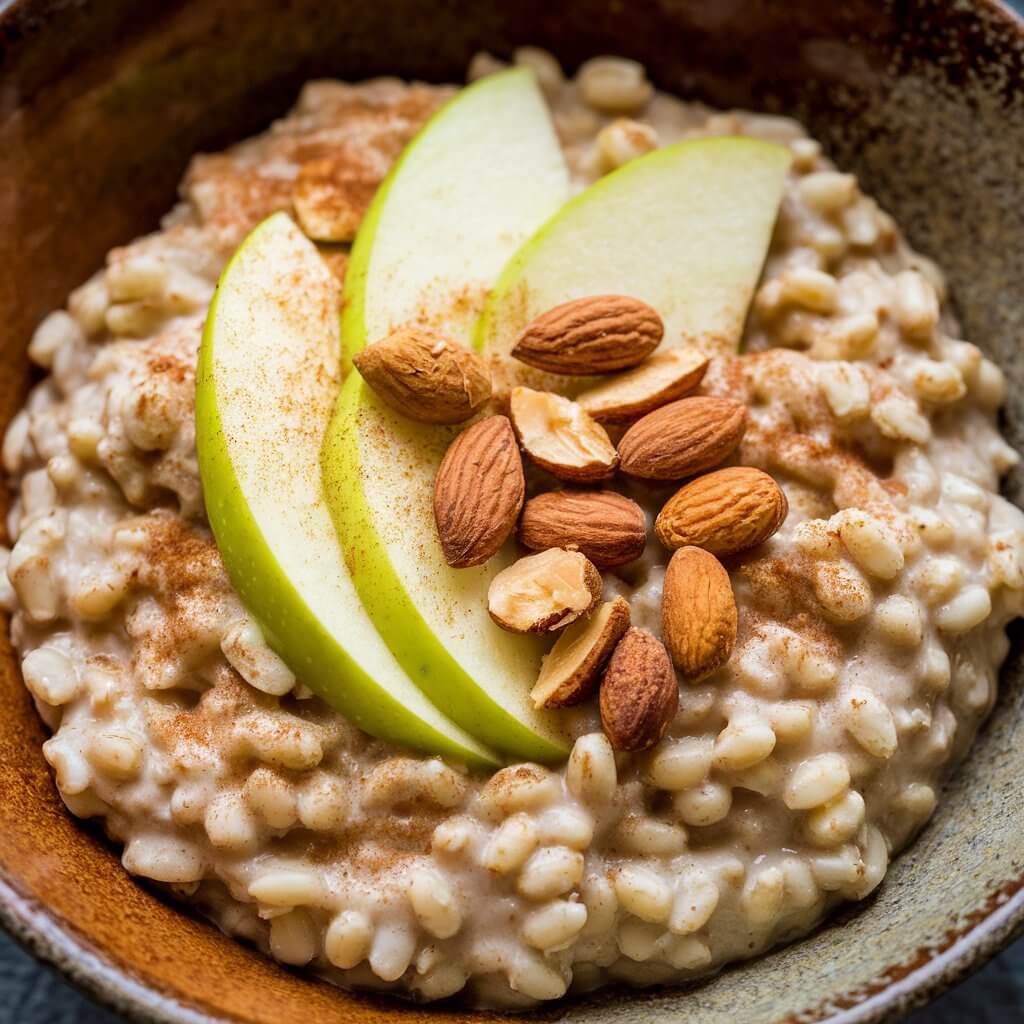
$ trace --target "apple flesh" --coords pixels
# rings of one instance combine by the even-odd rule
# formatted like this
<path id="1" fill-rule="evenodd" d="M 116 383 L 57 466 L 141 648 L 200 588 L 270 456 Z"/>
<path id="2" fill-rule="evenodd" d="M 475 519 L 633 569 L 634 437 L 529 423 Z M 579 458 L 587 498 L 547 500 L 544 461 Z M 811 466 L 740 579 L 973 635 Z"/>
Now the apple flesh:
<path id="1" fill-rule="evenodd" d="M 754 139 L 729 137 L 684 141 L 635 160 L 578 194 L 532 236 L 514 256 L 496 284 L 477 329 L 476 346 L 503 362 L 523 328 L 535 317 L 564 302 L 590 295 L 619 294 L 643 300 L 658 310 L 665 324 L 664 349 L 696 344 L 706 352 L 735 351 L 741 337 L 747 310 L 765 259 L 790 162 L 789 150 L 779 145 Z M 514 374 L 535 384 L 565 388 L 566 378 L 543 377 L 516 364 Z"/>
<path id="2" fill-rule="evenodd" d="M 346 366 L 354 353 L 388 335 L 396 327 L 412 322 L 435 327 L 469 345 L 486 296 L 518 245 L 557 210 L 569 196 L 569 175 L 545 102 L 531 71 L 521 68 L 492 75 L 464 89 L 429 121 L 402 153 L 375 196 L 356 237 L 346 273 L 342 334 Z"/>
<path id="3" fill-rule="evenodd" d="M 496 764 L 496 757 L 440 712 L 402 670 L 365 612 L 351 580 L 323 496 L 319 457 L 322 438 L 339 385 L 338 287 L 314 247 L 285 214 L 276 214 L 259 225 L 240 246 L 222 275 L 209 312 L 200 349 L 196 401 L 197 449 L 208 517 L 232 584 L 276 651 L 303 682 L 362 729 L 383 739 L 479 765 Z"/>
<path id="4" fill-rule="evenodd" d="M 370 617 L 396 658 L 433 703 L 479 740 L 522 759 L 553 760 L 565 757 L 569 740 L 556 716 L 533 708 L 528 695 L 538 676 L 543 646 L 536 638 L 513 637 L 496 627 L 487 613 L 488 582 L 511 558 L 510 546 L 484 566 L 455 570 L 445 563 L 433 520 L 432 493 L 437 466 L 458 429 L 412 422 L 378 400 L 357 372 L 352 372 L 342 389 L 322 455 L 326 495 L 357 590 Z M 543 99 L 532 73 L 521 69 L 489 77 L 466 89 L 436 115 L 410 145 L 379 192 L 358 234 L 347 273 L 342 334 L 347 357 L 410 321 L 427 324 L 468 345 L 488 291 L 517 247 L 564 203 L 569 193 L 568 173 Z"/>

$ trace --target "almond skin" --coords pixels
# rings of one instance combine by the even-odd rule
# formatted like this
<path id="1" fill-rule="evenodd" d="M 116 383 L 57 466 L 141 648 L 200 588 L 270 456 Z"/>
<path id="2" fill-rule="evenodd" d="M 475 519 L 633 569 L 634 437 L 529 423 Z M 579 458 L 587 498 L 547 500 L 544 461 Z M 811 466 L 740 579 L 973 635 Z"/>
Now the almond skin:
<path id="1" fill-rule="evenodd" d="M 511 351 L 513 357 L 534 368 L 556 374 L 581 375 L 612 373 L 635 366 L 646 358 L 659 344 L 664 334 L 664 325 L 658 313 L 643 301 L 623 296 L 601 295 L 577 299 L 558 306 L 533 320 L 521 334 Z"/>
<path id="2" fill-rule="evenodd" d="M 778 530 L 788 513 L 788 504 L 785 494 L 771 476 L 754 467 L 729 467 L 705 474 L 684 485 L 665 505 L 656 520 L 655 529 L 661 543 L 671 550 L 692 545 L 722 557 L 743 551 L 762 543 Z"/>
<path id="3" fill-rule="evenodd" d="M 646 543 L 646 518 L 640 505 L 613 491 L 559 491 L 541 494 L 529 500 L 524 508 L 519 530 L 519 539 L 528 549 L 541 550 L 551 547 L 576 548 L 599 568 L 620 566 L 641 557 Z"/>
<path id="4" fill-rule="evenodd" d="M 513 426 L 525 453 L 537 465 L 563 480 L 579 483 L 592 483 L 612 476 L 618 463 L 618 454 L 606 431 L 574 402 L 560 395 L 517 386 L 510 392 L 510 413 Z"/>
<path id="5" fill-rule="evenodd" d="M 578 620 L 566 628 L 545 658 L 537 682 L 531 691 L 530 696 L 535 708 L 572 706 L 588 699 L 597 687 L 600 672 L 618 642 L 630 625 L 630 606 L 622 597 L 616 596 L 613 601 L 604 603 L 587 618 Z"/>
<path id="6" fill-rule="evenodd" d="M 679 348 L 656 353 L 633 369 L 597 384 L 579 394 L 575 401 L 599 423 L 622 425 L 629 424 L 672 401 L 682 398 L 698 388 L 709 365 L 709 358 L 693 348 Z"/>
<path id="7" fill-rule="evenodd" d="M 600 690 L 600 712 L 603 727 L 614 749 L 625 751 L 643 751 L 655 745 L 664 735 L 678 709 L 679 693 L 676 677 L 665 646 L 648 632 L 631 626 L 616 646 L 603 677 Z"/>
<path id="8" fill-rule="evenodd" d="M 667 568 L 663 585 L 662 610 L 662 633 L 674 664 L 688 681 L 696 681 L 723 667 L 731 655 L 736 639 L 738 617 L 734 594 L 728 573 L 716 557 L 703 549 L 691 546 L 681 548 L 674 553 Z"/>
<path id="9" fill-rule="evenodd" d="M 430 424 L 454 424 L 471 418 L 491 396 L 491 378 L 485 362 L 480 356 L 436 331 L 419 327 L 401 327 L 383 340 L 369 346 L 353 357 L 357 369 L 376 394 L 388 405 L 408 418 Z"/>
<path id="10" fill-rule="evenodd" d="M 747 416 L 744 404 L 726 398 L 698 396 L 676 401 L 645 416 L 628 429 L 619 444 L 620 468 L 629 475 L 643 479 L 667 481 L 681 479 L 714 467 L 726 459 L 738 447 L 746 428 Z"/>
<path id="11" fill-rule="evenodd" d="M 523 557 L 497 574 L 491 581 L 488 592 L 488 611 L 495 624 L 508 631 L 518 633 L 543 633 L 560 629 L 589 613 L 599 599 L 602 591 L 602 579 L 596 568 L 580 552 L 554 548 L 539 553 Z"/>
<path id="12" fill-rule="evenodd" d="M 458 435 L 446 452 L 435 479 L 434 496 L 434 515 L 443 552 L 449 565 L 460 568 L 483 564 L 498 551 L 512 532 L 523 505 L 525 484 L 521 458 L 512 427 L 507 417 L 494 416 L 480 421 Z"/>

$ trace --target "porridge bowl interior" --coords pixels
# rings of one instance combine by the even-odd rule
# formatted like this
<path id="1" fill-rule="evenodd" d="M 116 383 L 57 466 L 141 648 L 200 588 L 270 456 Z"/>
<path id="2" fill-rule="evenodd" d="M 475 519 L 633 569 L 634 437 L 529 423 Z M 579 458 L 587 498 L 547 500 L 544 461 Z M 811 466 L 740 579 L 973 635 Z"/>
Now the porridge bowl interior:
<path id="1" fill-rule="evenodd" d="M 2 552 L 14 585 L 2 595 L 19 610 L 4 637 L 0 865 L 3 922 L 97 996 L 149 1019 L 376 1020 L 423 1014 L 458 1020 L 455 1009 L 415 1010 L 286 972 L 164 901 L 173 893 L 279 958 L 363 988 L 395 981 L 424 999 L 446 996 L 470 981 L 477 999 L 516 1008 L 561 994 L 572 973 L 579 998 L 561 1008 L 575 1019 L 610 1020 L 636 1012 L 754 1021 L 896 1014 L 976 965 L 1020 929 L 1019 668 L 1001 635 L 1019 593 L 1015 509 L 992 494 L 1020 442 L 1018 349 L 1024 303 L 1011 274 L 1024 238 L 1015 168 L 1022 127 L 1020 28 L 990 4 L 954 13 L 925 4 L 896 18 L 853 3 L 838 15 L 797 4 L 782 23 L 760 9 L 724 13 L 713 3 L 615 13 L 574 3 L 557 16 L 452 6 L 425 25 L 396 5 L 272 8 L 256 4 L 241 23 L 216 4 L 181 5 L 160 22 L 114 7 L 103 24 L 82 12 L 47 25 L 48 4 L 19 3 L 0 15 L 13 58 L 2 74 L 19 112 L 0 123 L 0 174 L 16 183 L 14 208 L 0 206 L 5 308 L 1 386 L 5 471 L 18 481 Z M 789 148 L 794 168 L 738 358 L 718 351 L 689 391 L 746 408 L 746 433 L 707 465 L 759 466 L 775 505 L 744 554 L 686 516 L 714 487 L 672 498 L 633 568 L 605 567 L 605 600 L 631 605 L 633 625 L 664 636 L 678 667 L 727 673 L 684 684 L 668 737 L 649 754 L 610 754 L 593 701 L 565 714 L 575 746 L 567 768 L 518 767 L 492 781 L 371 742 L 294 682 L 245 620 L 205 526 L 191 431 L 195 357 L 205 308 L 226 258 L 260 219 L 281 209 L 296 217 L 340 275 L 354 224 L 317 221 L 318 160 L 339 159 L 367 192 L 450 90 L 380 81 L 355 89 L 306 79 L 358 81 L 380 74 L 455 83 L 481 44 L 509 60 L 521 43 L 543 44 L 571 70 L 596 53 L 626 53 L 643 64 L 594 65 L 564 86 L 550 58 L 519 52 L 546 87 L 575 190 L 654 145 L 716 135 L 752 135 Z M 690 544 L 716 551 L 731 572 L 740 617 L 735 649 L 706 656 L 657 611 L 663 594 L 702 570 Z M 828 906 L 875 894 L 799 943 L 727 970 L 692 992 L 659 989 L 586 995 L 597 983 L 675 981 L 802 934 Z M 676 488 L 650 481 L 650 440 L 625 435 L 614 488 L 655 516 Z M 108 843 L 67 818 L 40 750 L 47 734 L 23 688 L 18 667 L 55 735 L 45 749 L 68 807 L 82 817 L 104 816 L 130 870 L 163 884 L 144 890 L 126 876 Z M 153 235 L 189 158 L 261 132 L 277 116 L 273 133 L 192 164 L 173 213 Z M 938 787 L 994 703 L 994 713 L 945 791 Z M 232 45 L 210 58 L 220 19 L 231 25 Z M 659 643 L 633 628 L 615 652 Z M 913 33 L 926 8 L 936 27 L 926 41 Z M 553 487 L 530 468 L 526 497 Z M 923 835 L 885 868 L 937 805 Z M 55 381 L 37 385 L 25 353 Z M 1003 494 L 1020 501 L 1013 471 Z M 163 683 L 136 689 L 127 674 Z"/>

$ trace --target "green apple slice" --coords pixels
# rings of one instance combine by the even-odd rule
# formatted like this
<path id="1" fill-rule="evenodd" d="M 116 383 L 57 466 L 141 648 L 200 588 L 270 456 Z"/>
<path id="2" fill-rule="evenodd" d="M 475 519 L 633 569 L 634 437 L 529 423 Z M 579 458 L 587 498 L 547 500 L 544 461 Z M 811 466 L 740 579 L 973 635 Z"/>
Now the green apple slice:
<path id="1" fill-rule="evenodd" d="M 365 731 L 384 739 L 477 764 L 495 764 L 497 758 L 435 708 L 402 670 L 369 619 L 354 589 L 323 497 L 319 458 L 321 443 L 339 384 L 338 288 L 313 246 L 283 213 L 268 218 L 247 237 L 224 270 L 210 309 L 200 349 L 196 401 L 197 448 L 208 516 L 231 581 L 272 646 L 301 680 Z"/>
<path id="2" fill-rule="evenodd" d="M 569 198 L 569 175 L 543 96 L 531 71 L 521 68 L 492 75 L 466 88 L 436 114 L 405 150 L 375 195 L 355 241 L 346 273 L 342 335 L 346 367 L 352 355 L 410 321 L 440 328 L 468 345 L 488 293 L 517 246 Z"/>
<path id="3" fill-rule="evenodd" d="M 446 565 L 437 536 L 432 511 L 433 477 L 444 453 L 459 429 L 412 423 L 377 400 L 357 371 L 345 383 L 324 445 L 323 462 L 326 493 L 356 587 L 374 624 L 405 670 L 439 708 L 478 739 L 516 757 L 550 761 L 566 756 L 568 739 L 557 716 L 533 708 L 528 696 L 540 669 L 543 641 L 502 632 L 487 615 L 489 580 L 512 559 L 511 546 L 485 566 L 455 570 Z M 436 115 L 410 145 L 375 200 L 357 238 L 347 273 L 342 334 L 348 356 L 409 320 L 429 323 L 467 344 L 488 291 L 514 251 L 567 200 L 568 174 L 545 104 L 532 74 L 522 69 L 492 76 L 466 89 Z"/>
<path id="4" fill-rule="evenodd" d="M 476 332 L 476 345 L 499 360 L 511 350 L 520 331 L 536 316 L 564 302 L 595 294 L 621 294 L 644 300 L 658 311 L 665 322 L 664 348 L 696 344 L 706 351 L 734 351 L 738 346 L 752 294 L 764 262 L 790 162 L 789 150 L 779 145 L 749 138 L 729 137 L 684 141 L 635 160 L 575 196 L 516 253 L 494 288 Z M 539 384 L 558 380 L 515 365 L 515 375 Z"/>

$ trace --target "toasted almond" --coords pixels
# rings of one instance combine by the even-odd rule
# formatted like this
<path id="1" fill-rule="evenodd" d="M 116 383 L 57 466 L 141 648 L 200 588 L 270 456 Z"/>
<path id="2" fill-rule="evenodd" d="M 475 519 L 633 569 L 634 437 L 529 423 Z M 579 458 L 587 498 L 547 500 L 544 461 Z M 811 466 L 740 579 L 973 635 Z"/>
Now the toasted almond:
<path id="1" fill-rule="evenodd" d="M 681 548 L 672 555 L 664 577 L 662 603 L 662 633 L 674 664 L 688 681 L 698 680 L 722 667 L 729 660 L 736 638 L 738 617 L 735 599 L 728 573 L 716 557 L 703 549 L 691 546 Z"/>
<path id="2" fill-rule="evenodd" d="M 480 421 L 458 435 L 448 449 L 437 472 L 434 491 L 434 514 L 442 549 L 449 565 L 459 568 L 482 564 L 496 553 L 511 533 L 523 505 L 525 485 L 521 458 L 509 420 L 503 416 L 494 416 Z"/>
<path id="3" fill-rule="evenodd" d="M 665 646 L 645 630 L 631 626 L 615 648 L 601 682 L 600 693 L 600 711 L 603 728 L 614 748 L 623 751 L 641 751 L 652 747 L 663 737 L 678 708 L 679 696 L 678 684 Z"/>
<path id="4" fill-rule="evenodd" d="M 348 242 L 353 240 L 380 181 L 361 172 L 353 172 L 351 162 L 329 157 L 311 160 L 302 164 L 293 185 L 292 200 L 298 221 L 304 233 L 310 238 L 320 242 Z"/>
<path id="5" fill-rule="evenodd" d="M 765 541 L 780 527 L 788 512 L 788 503 L 785 494 L 771 476 L 753 467 L 729 467 L 702 475 L 683 486 L 664 506 L 656 521 L 655 528 L 658 538 L 665 547 L 674 549 L 690 545 L 702 548 L 717 556 L 727 556 L 753 547 Z"/>
<path id="6" fill-rule="evenodd" d="M 528 549 L 541 550 L 552 547 L 576 548 L 601 569 L 618 566 L 634 560 L 642 554 L 646 543 L 646 518 L 642 508 L 632 500 L 613 491 L 560 491 L 541 494 L 529 500 L 525 505 L 519 529 L 519 539 Z"/>
<path id="7" fill-rule="evenodd" d="M 578 552 L 554 548 L 540 553 L 523 557 L 496 575 L 491 582 L 488 594 L 488 606 L 491 617 L 502 628 L 515 633 L 548 632 L 562 628 L 589 612 L 600 597 L 602 586 L 601 576 L 591 562 Z"/>
<path id="8" fill-rule="evenodd" d="M 512 356 L 531 367 L 557 374 L 581 375 L 611 373 L 637 365 L 655 349 L 662 339 L 665 327 L 658 313 L 646 303 L 629 297 L 612 295 L 597 295 L 569 301 L 552 309 L 533 320 L 521 334 L 511 351 Z"/>
<path id="9" fill-rule="evenodd" d="M 616 596 L 613 601 L 603 603 L 587 618 L 578 619 L 563 632 L 545 658 L 537 681 L 530 694 L 535 707 L 562 707 L 577 704 L 588 698 L 596 689 L 600 672 L 621 637 L 630 626 L 630 606 L 622 597 Z"/>
<path id="10" fill-rule="evenodd" d="M 618 462 L 618 455 L 605 430 L 582 410 L 575 402 L 555 394 L 522 387 L 512 388 L 510 399 L 511 420 L 524 451 L 536 464 L 562 479 L 577 482 L 593 482 L 611 477 Z"/>
<path id="11" fill-rule="evenodd" d="M 631 370 L 586 390 L 577 396 L 577 403 L 601 424 L 628 424 L 672 401 L 683 397 L 696 389 L 702 381 L 709 364 L 709 358 L 694 348 L 686 347 L 657 353 Z"/>
<path id="12" fill-rule="evenodd" d="M 631 426 L 619 443 L 620 466 L 623 472 L 636 477 L 653 480 L 677 480 L 709 469 L 719 464 L 737 448 L 745 431 L 747 418 L 745 405 L 726 398 L 697 396 L 678 400 L 647 415 Z"/>
<path id="13" fill-rule="evenodd" d="M 436 424 L 452 424 L 468 420 L 491 396 L 491 378 L 486 364 L 480 356 L 436 331 L 422 327 L 406 326 L 396 330 L 385 339 L 365 348 L 352 359 L 356 368 L 379 397 L 398 412 L 417 421 Z"/>

